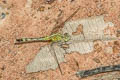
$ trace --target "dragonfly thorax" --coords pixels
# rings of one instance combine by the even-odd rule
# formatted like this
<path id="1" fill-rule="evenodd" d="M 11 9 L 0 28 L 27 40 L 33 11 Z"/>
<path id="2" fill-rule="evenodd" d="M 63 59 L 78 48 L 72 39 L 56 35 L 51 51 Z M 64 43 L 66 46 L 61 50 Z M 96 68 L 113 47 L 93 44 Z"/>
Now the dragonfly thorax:
<path id="1" fill-rule="evenodd" d="M 51 35 L 51 41 L 54 42 L 66 42 L 70 40 L 70 37 L 67 33 L 63 34 L 58 33 L 56 34 Z"/>

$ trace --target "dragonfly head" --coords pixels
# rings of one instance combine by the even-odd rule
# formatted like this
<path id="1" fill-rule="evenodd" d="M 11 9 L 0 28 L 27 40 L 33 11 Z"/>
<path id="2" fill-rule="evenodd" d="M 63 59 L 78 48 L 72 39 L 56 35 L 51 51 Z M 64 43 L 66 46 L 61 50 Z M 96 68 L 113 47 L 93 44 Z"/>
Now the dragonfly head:
<path id="1" fill-rule="evenodd" d="M 70 40 L 70 35 L 67 33 L 65 33 L 64 36 L 64 38 L 63 38 L 65 42 L 66 42 Z"/>

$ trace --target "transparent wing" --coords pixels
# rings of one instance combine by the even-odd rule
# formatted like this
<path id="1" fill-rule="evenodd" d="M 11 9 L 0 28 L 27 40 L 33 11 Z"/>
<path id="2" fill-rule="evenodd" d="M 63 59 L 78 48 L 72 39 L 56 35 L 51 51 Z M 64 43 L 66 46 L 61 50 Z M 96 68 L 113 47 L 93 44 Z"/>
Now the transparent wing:
<path id="1" fill-rule="evenodd" d="M 34 59 L 33 60 L 33 61 L 28 64 L 26 68 L 26 72 L 28 73 L 42 71 L 51 69 L 55 69 L 59 66 L 58 65 L 53 55 L 54 53 L 53 52 L 55 52 L 57 56 L 58 62 L 60 63 L 65 61 L 64 58 L 65 51 L 60 47 L 56 44 L 53 44 L 53 48 L 54 48 L 55 51 L 53 51 L 53 49 L 51 49 L 51 45 L 47 45 L 43 47 L 42 46 L 40 50 Z"/>
<path id="2" fill-rule="evenodd" d="M 115 38 L 115 36 L 105 35 L 104 34 L 104 29 L 108 27 L 108 26 L 112 27 L 115 25 L 111 22 L 107 22 L 107 24 L 104 20 L 104 16 L 95 16 L 97 17 L 92 17 L 84 19 L 73 21 L 71 21 L 67 22 L 62 30 L 63 35 L 64 33 L 68 33 L 71 37 L 71 40 L 67 43 L 70 43 L 69 48 L 68 50 L 67 48 L 67 51 L 68 53 L 72 51 L 76 51 L 80 53 L 88 53 L 92 51 L 93 49 L 93 41 L 96 40 L 100 39 L 101 40 L 109 40 Z M 78 29 L 82 28 L 81 29 L 81 30 Z"/>

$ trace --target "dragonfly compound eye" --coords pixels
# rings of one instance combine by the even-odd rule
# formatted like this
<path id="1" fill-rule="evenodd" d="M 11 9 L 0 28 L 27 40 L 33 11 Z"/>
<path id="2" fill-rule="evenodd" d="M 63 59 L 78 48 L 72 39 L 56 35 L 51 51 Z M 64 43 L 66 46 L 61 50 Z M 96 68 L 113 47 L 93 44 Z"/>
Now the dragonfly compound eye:
<path id="1" fill-rule="evenodd" d="M 70 40 L 70 35 L 67 33 L 65 33 L 64 36 L 64 41 L 66 42 Z"/>

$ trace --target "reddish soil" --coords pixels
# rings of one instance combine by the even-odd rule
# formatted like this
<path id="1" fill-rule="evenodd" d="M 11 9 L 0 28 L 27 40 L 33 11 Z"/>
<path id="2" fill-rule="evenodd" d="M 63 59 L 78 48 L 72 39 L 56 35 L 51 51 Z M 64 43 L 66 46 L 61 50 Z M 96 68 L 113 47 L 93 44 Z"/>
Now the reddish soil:
<path id="1" fill-rule="evenodd" d="M 109 21 L 114 23 L 115 24 L 115 28 L 117 31 L 120 27 L 120 1 L 118 0 L 54 0 L 56 1 L 50 0 L 51 2 L 45 2 L 49 0 L 32 0 L 32 3 L 30 7 L 26 7 L 27 1 L 28 0 L 1 0 L 0 5 L 5 7 L 9 9 L 9 14 L 5 17 L 3 21 L 0 21 L 0 80 L 93 80 L 98 77 L 100 76 L 104 76 L 104 74 L 110 74 L 108 73 L 100 74 L 92 76 L 85 78 L 80 78 L 76 77 L 75 72 L 79 70 L 83 70 L 95 68 L 101 66 L 111 65 L 116 64 L 120 64 L 120 41 L 117 41 L 109 42 L 109 45 L 113 46 L 113 53 L 106 53 L 101 50 L 105 48 L 102 45 L 96 44 L 95 48 L 96 48 L 94 52 L 88 54 L 82 55 L 75 53 L 67 54 L 66 53 L 65 58 L 67 62 L 65 63 L 60 64 L 61 67 L 65 75 L 61 75 L 58 68 L 55 70 L 49 70 L 47 71 L 28 74 L 25 72 L 25 68 L 28 63 L 35 57 L 41 46 L 44 46 L 46 43 L 41 42 L 37 43 L 32 43 L 16 45 L 15 46 L 14 42 L 17 38 L 28 37 L 40 37 L 48 35 L 50 35 L 52 30 L 57 22 L 59 23 L 64 22 L 64 20 L 70 16 L 79 6 L 81 8 L 80 9 L 76 15 L 70 20 L 74 20 L 81 19 L 88 17 L 100 15 L 105 15 L 105 21 Z M 120 72 L 116 72 L 117 75 Z M 76 64 L 78 63 L 79 65 Z"/>

